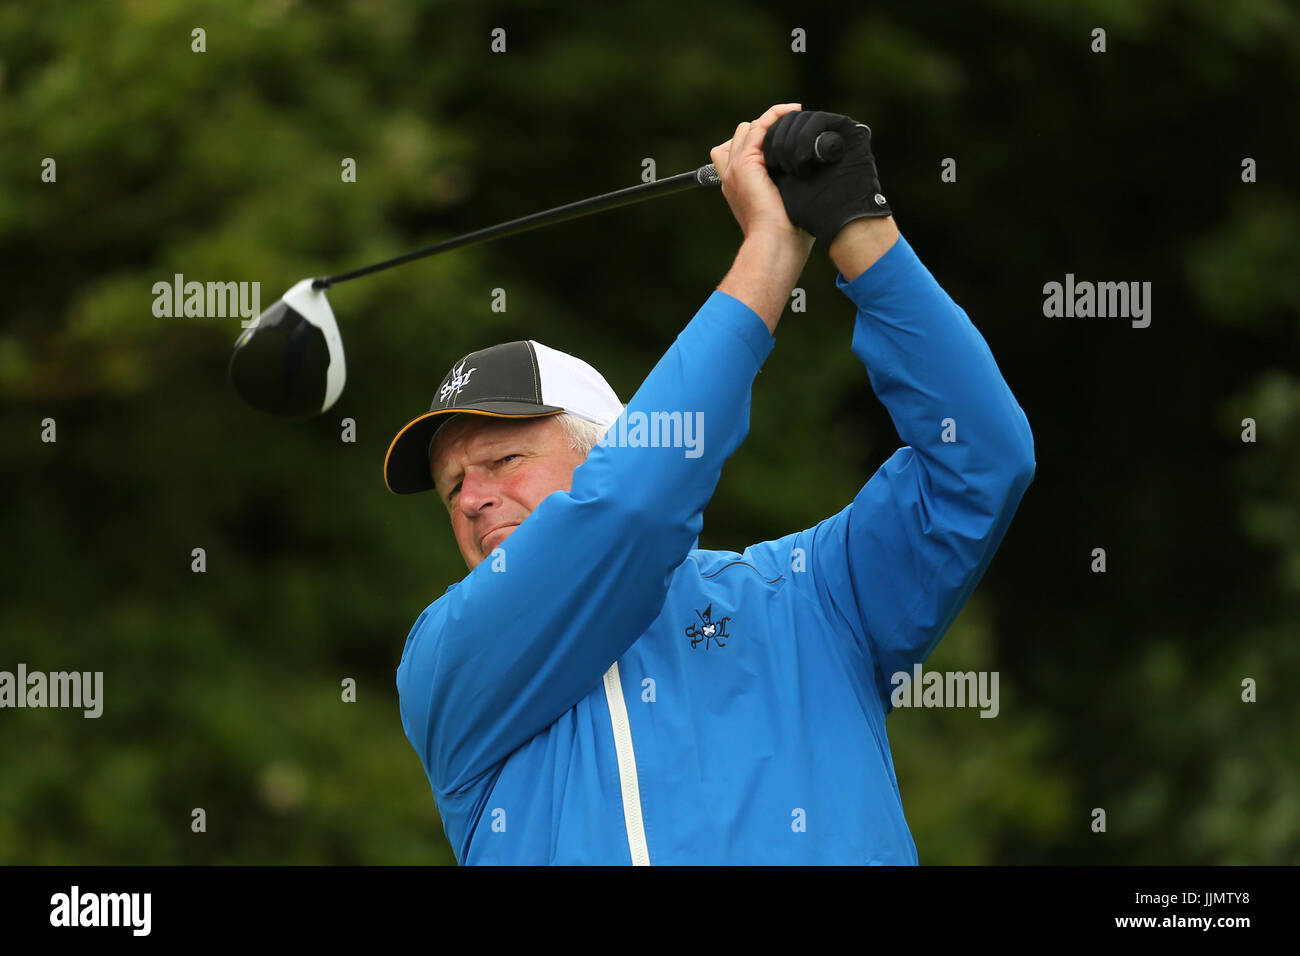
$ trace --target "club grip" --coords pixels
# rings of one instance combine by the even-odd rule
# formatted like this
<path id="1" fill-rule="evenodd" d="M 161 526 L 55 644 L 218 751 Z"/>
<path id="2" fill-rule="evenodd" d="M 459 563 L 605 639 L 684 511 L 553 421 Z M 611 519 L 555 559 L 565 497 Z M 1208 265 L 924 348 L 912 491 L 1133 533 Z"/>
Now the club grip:
<path id="1" fill-rule="evenodd" d="M 814 143 L 814 161 L 822 165 L 834 164 L 843 156 L 844 148 L 843 139 L 837 132 L 827 130 L 818 135 Z M 720 177 L 714 164 L 710 163 L 697 169 L 694 174 L 696 183 L 703 186 L 720 185 Z"/>

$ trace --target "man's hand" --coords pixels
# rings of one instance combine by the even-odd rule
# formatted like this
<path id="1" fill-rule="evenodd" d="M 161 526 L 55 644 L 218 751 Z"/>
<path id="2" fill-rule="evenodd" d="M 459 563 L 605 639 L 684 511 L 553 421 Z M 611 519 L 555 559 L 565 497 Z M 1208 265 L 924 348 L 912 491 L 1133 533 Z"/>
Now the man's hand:
<path id="1" fill-rule="evenodd" d="M 713 148 L 709 153 L 720 177 L 722 191 L 745 237 L 757 234 L 766 234 L 811 245 L 806 234 L 790 221 L 779 191 L 767 171 L 763 150 L 763 141 L 768 129 L 787 113 L 801 109 L 799 104 L 784 104 L 771 107 L 755 121 L 739 123 L 731 140 Z"/>
<path id="2" fill-rule="evenodd" d="M 791 221 L 811 233 L 828 249 L 844 225 L 861 218 L 889 217 L 892 212 L 880 186 L 871 144 L 871 133 L 867 126 L 843 115 L 816 111 L 799 111 L 783 117 L 773 125 L 764 143 L 765 160 Z M 819 135 L 829 131 L 839 133 L 844 145 L 844 155 L 834 164 L 820 167 L 813 162 L 814 145 Z"/>
<path id="3" fill-rule="evenodd" d="M 731 140 L 713 148 L 709 153 L 719 175 L 724 196 L 745 237 L 732 268 L 718 288 L 752 308 L 773 333 L 792 290 L 811 252 L 814 237 L 790 222 L 779 191 L 768 174 L 763 155 L 762 142 L 767 131 L 782 115 L 801 108 L 799 104 L 783 104 L 772 107 L 756 120 L 739 124 Z"/>

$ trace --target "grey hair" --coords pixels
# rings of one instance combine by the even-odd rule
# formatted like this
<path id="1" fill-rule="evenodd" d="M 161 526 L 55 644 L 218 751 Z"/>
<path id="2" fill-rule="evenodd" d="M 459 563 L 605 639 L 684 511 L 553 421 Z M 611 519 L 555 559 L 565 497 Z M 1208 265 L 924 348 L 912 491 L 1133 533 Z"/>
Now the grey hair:
<path id="1" fill-rule="evenodd" d="M 591 450 L 603 436 L 610 426 L 590 421 L 568 412 L 563 412 L 556 416 L 556 420 L 561 424 L 569 438 L 571 449 L 579 451 L 584 455 L 588 454 Z"/>

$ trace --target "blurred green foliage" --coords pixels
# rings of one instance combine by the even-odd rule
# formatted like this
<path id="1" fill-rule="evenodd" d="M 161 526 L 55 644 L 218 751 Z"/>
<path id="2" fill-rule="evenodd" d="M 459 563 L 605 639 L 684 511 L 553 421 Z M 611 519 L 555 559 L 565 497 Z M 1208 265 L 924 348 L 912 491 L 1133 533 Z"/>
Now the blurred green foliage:
<path id="1" fill-rule="evenodd" d="M 299 425 L 267 420 L 240 405 L 224 378 L 238 320 L 155 318 L 151 285 L 172 278 L 260 282 L 264 307 L 301 277 L 338 271 L 470 229 L 636 182 L 648 156 L 661 176 L 693 168 L 743 120 L 791 99 L 870 122 L 882 179 L 906 237 L 983 332 L 1034 428 L 1039 472 L 989 573 L 928 666 L 999 671 L 1002 712 L 900 710 L 888 722 L 904 802 L 923 863 L 1300 863 L 1300 703 L 1300 381 L 1296 364 L 1300 205 L 1295 188 L 1300 14 L 1284 2 L 951 2 L 883 8 L 633 2 L 561 12 L 548 4 L 125 0 L 0 6 L 0 262 L 7 301 L 0 336 L 7 568 L 0 617 L 0 669 L 105 671 L 104 717 L 53 710 L 0 710 L 0 863 L 451 863 L 426 780 L 399 722 L 394 677 L 405 637 L 417 614 L 465 572 L 436 499 L 389 495 L 379 472 L 391 435 L 422 409 L 451 359 L 494 342 L 531 337 L 591 360 L 626 399 L 726 271 L 740 235 L 718 193 L 676 197 L 425 261 L 330 293 L 348 345 L 348 389 L 327 417 Z M 702 547 L 740 550 L 838 512 L 898 441 L 849 345 L 854 314 L 818 249 L 805 275 L 808 313 L 788 316 L 754 391 L 751 432 L 708 511 Z M 1042 318 L 1041 285 L 1064 275 L 1154 283 L 1153 326 Z M 1107 548 L 1108 573 L 1089 572 L 1092 548 Z M 958 159 L 957 183 L 939 182 L 942 158 Z M 489 31 L 507 29 L 507 53 L 490 53 Z M 806 30 L 808 53 L 791 53 L 791 29 Z M 1093 807 L 1108 811 L 1107 833 L 1090 831 Z M 1258 183 L 1240 181 L 1245 156 L 1258 161 Z M 1108 29 L 1107 53 L 1088 49 L 1097 26 Z M 42 419 L 56 419 L 58 443 L 40 441 Z M 57 183 L 40 182 L 43 158 L 57 160 Z M 507 289 L 508 311 L 490 311 L 492 289 Z M 206 809 L 207 833 L 190 832 L 193 808 Z M 343 679 L 357 680 L 357 703 L 340 702 Z M 1241 702 L 1245 677 L 1258 681 L 1258 703 Z M 189 570 L 194 547 L 207 550 L 206 573 Z M 356 159 L 357 182 L 340 182 L 343 158 Z M 357 422 L 357 442 L 340 441 L 342 418 Z M 1246 417 L 1257 421 L 1256 443 L 1239 438 Z M 206 30 L 206 53 L 190 50 L 196 27 Z"/>

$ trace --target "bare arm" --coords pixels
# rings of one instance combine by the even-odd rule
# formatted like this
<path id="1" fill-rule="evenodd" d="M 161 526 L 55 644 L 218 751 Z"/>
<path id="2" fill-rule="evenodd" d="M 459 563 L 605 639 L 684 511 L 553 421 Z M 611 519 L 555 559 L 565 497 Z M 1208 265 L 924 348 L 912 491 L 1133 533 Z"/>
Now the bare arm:
<path id="1" fill-rule="evenodd" d="M 808 257 L 809 251 L 801 247 L 802 243 L 792 243 L 772 234 L 756 234 L 746 238 L 739 250 L 731 268 L 717 289 L 748 305 L 761 318 L 773 334 Z"/>

